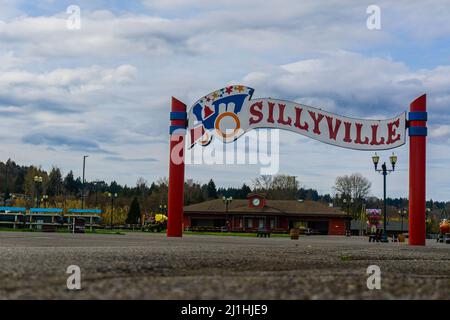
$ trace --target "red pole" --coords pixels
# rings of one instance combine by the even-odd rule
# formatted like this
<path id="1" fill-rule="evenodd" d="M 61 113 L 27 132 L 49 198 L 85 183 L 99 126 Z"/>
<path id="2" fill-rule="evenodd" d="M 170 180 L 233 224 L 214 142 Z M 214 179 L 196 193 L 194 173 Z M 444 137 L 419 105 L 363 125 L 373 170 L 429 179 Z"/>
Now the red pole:
<path id="1" fill-rule="evenodd" d="M 410 151 L 409 159 L 410 163 L 409 174 L 409 245 L 425 245 L 426 231 L 426 177 L 426 138 L 427 132 L 426 123 L 427 119 L 426 104 L 426 96 L 425 94 L 412 102 L 410 106 L 409 121 Z"/>
<path id="2" fill-rule="evenodd" d="M 185 137 L 187 120 L 186 105 L 180 101 L 173 97 L 170 116 L 171 123 L 170 130 L 170 144 L 169 167 L 168 214 L 167 237 L 182 237 L 183 225 L 184 180 L 185 166 L 184 162 L 185 150 Z"/>

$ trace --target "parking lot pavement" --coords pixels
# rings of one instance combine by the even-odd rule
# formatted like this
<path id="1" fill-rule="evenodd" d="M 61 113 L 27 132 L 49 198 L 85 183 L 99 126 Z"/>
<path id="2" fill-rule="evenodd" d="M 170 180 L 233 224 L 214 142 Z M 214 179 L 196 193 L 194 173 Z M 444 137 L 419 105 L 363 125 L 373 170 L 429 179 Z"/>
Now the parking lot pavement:
<path id="1" fill-rule="evenodd" d="M 426 247 L 412 247 L 402 243 L 368 243 L 367 238 L 355 237 L 316 236 L 302 237 L 297 241 L 286 238 L 267 238 L 220 236 L 199 236 L 189 235 L 182 238 L 167 238 L 162 234 L 132 233 L 118 235 L 50 233 L 0 232 L 0 298 L 5 299 L 318 299 L 450 299 L 450 245 L 428 241 Z M 81 290 L 67 290 L 66 282 L 69 275 L 65 271 L 69 265 L 78 265 L 81 269 Z M 369 290 L 367 286 L 367 267 L 376 264 L 381 270 L 381 289 Z"/>

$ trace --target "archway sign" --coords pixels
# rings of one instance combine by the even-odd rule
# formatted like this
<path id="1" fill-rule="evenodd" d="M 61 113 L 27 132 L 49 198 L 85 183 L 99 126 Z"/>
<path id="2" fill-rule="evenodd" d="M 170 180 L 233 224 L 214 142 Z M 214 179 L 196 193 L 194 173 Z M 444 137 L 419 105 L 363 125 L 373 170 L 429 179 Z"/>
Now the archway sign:
<path id="1" fill-rule="evenodd" d="M 258 128 L 274 128 L 288 130 L 320 141 L 331 145 L 358 150 L 385 150 L 399 147 L 405 144 L 407 128 L 410 140 L 409 173 L 409 245 L 425 245 L 425 178 L 427 121 L 426 102 L 426 94 L 411 102 L 407 120 L 406 112 L 387 120 L 370 120 L 345 117 L 294 102 L 269 98 L 252 99 L 254 89 L 241 85 L 232 85 L 213 92 L 201 98 L 187 111 L 187 106 L 176 98 L 172 98 L 170 137 L 169 184 L 167 237 L 181 237 L 183 225 L 184 174 L 185 170 L 184 163 L 186 136 L 189 138 L 188 145 L 193 148 L 196 144 L 206 146 L 216 137 L 225 143 L 234 141 L 250 130 Z"/>

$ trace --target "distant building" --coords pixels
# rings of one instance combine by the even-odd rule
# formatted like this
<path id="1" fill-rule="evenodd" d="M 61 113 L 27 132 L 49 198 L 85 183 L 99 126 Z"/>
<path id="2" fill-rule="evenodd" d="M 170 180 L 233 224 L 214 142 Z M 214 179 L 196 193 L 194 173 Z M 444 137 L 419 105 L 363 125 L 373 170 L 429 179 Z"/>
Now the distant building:
<path id="1" fill-rule="evenodd" d="M 321 234 L 338 235 L 345 235 L 347 214 L 338 209 L 319 202 L 309 201 L 287 200 L 271 200 L 267 199 L 261 194 L 249 194 L 247 199 L 235 199 L 226 205 L 222 199 L 217 199 L 187 206 L 184 207 L 184 228 L 188 230 L 213 230 L 218 231 L 223 230 L 227 230 L 235 232 L 255 232 L 259 229 L 263 228 L 268 229 L 272 232 L 284 233 L 295 227 L 304 228 L 310 228 Z"/>
<path id="2" fill-rule="evenodd" d="M 409 229 L 408 223 L 408 219 L 404 219 L 403 223 L 403 225 L 401 221 L 387 221 L 387 231 L 389 234 L 394 233 L 394 234 L 407 233 Z M 352 234 L 356 235 L 360 234 L 365 236 L 368 232 L 367 221 L 353 220 L 351 222 L 351 228 Z"/>
<path id="3" fill-rule="evenodd" d="M 22 207 L 12 207 L 0 206 L 0 227 L 21 228 L 27 228 L 42 229 L 42 226 L 47 227 L 51 227 L 55 230 L 61 227 L 70 227 L 74 220 L 81 219 L 86 222 L 85 226 L 91 229 L 100 227 L 101 219 L 101 210 L 93 209 L 69 209 L 65 212 L 62 208 L 31 208 L 28 210 Z"/>

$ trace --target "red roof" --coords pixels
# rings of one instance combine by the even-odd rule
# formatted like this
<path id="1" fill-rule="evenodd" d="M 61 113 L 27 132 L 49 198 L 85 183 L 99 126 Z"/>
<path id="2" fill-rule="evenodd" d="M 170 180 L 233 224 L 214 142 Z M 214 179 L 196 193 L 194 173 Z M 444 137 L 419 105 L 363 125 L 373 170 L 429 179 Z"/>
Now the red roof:
<path id="1" fill-rule="evenodd" d="M 266 199 L 266 205 L 262 208 L 253 208 L 248 206 L 248 200 L 240 199 L 234 199 L 228 206 L 228 214 L 250 214 L 281 215 L 300 215 L 323 216 L 334 216 L 345 217 L 346 213 L 337 208 L 331 207 L 325 204 L 319 202 L 311 201 L 283 200 L 272 200 Z M 221 199 L 216 199 L 196 204 L 190 205 L 184 207 L 184 212 L 188 214 L 224 214 L 226 209 L 225 205 Z"/>

